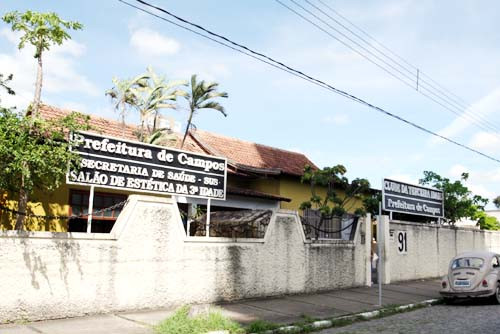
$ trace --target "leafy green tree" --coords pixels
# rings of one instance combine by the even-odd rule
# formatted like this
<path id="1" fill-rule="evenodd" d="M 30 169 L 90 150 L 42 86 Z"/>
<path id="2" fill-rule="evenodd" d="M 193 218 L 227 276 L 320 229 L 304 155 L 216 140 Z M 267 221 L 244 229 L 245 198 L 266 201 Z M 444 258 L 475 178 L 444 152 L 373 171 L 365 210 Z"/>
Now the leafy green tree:
<path id="1" fill-rule="evenodd" d="M 500 223 L 497 219 L 497 218 L 487 215 L 484 211 L 478 211 L 473 219 L 477 219 L 478 221 L 477 225 L 481 228 L 479 229 L 488 230 L 500 230 Z"/>
<path id="2" fill-rule="evenodd" d="M 494 199 L 493 200 L 493 204 L 497 207 L 495 208 L 499 208 L 500 210 L 500 196 L 498 196 Z"/>
<path id="3" fill-rule="evenodd" d="M 221 97 L 226 99 L 229 95 L 225 92 L 218 92 L 218 83 L 208 83 L 203 80 L 201 81 L 197 81 L 197 75 L 191 75 L 189 92 L 186 97 L 189 105 L 189 114 L 186 127 L 181 144 L 181 149 L 183 146 L 190 129 L 194 127 L 192 121 L 194 116 L 199 110 L 206 109 L 213 109 L 219 111 L 226 117 L 227 115 L 223 106 L 217 102 L 212 100 Z"/>
<path id="4" fill-rule="evenodd" d="M 484 206 L 488 203 L 488 200 L 478 195 L 473 194 L 462 182 L 466 182 L 469 176 L 468 173 L 462 173 L 461 179 L 453 182 L 449 179 L 441 176 L 434 172 L 430 171 L 424 171 L 424 177 L 418 182 L 423 185 L 429 185 L 444 192 L 444 212 L 448 223 L 453 224 L 462 218 L 474 218 L 479 210 L 484 210 Z"/>
<path id="5" fill-rule="evenodd" d="M 34 190 L 52 191 L 61 185 L 64 181 L 68 166 L 75 166 L 78 161 L 78 155 L 70 151 L 66 135 L 70 131 L 87 129 L 88 118 L 80 114 L 74 113 L 60 119 L 46 120 L 25 115 L 20 115 L 11 110 L 1 108 L 0 113 L 0 171 L 0 188 L 12 195 L 18 195 L 18 211 L 24 214 L 27 210 L 27 204 Z M 15 226 L 15 230 L 23 230 L 26 216 L 18 213 Z"/>
<path id="6" fill-rule="evenodd" d="M 52 12 L 46 13 L 37 13 L 29 10 L 23 13 L 17 11 L 9 12 L 2 17 L 3 21 L 11 25 L 12 31 L 18 31 L 23 33 L 17 48 L 22 49 L 27 44 L 31 44 L 35 49 L 34 59 L 36 57 L 38 65 L 32 116 L 37 117 L 40 103 L 43 77 L 43 66 L 42 58 L 43 52 L 49 50 L 51 46 L 55 44 L 60 45 L 66 40 L 71 38 L 66 29 L 78 30 L 84 28 L 81 23 L 74 21 L 66 21 L 60 18 L 57 14 Z"/>
<path id="7" fill-rule="evenodd" d="M 310 166 L 306 166 L 301 181 L 310 184 L 311 196 L 310 200 L 301 203 L 300 210 L 313 209 L 318 211 L 320 215 L 317 227 L 321 228 L 324 222 L 335 217 L 340 218 L 349 211 L 353 209 L 355 205 L 364 199 L 364 195 L 370 190 L 370 183 L 367 179 L 356 178 L 351 183 L 345 175 L 347 171 L 343 165 L 338 165 L 331 167 L 326 167 L 318 170 L 314 169 Z M 366 209 L 364 205 L 355 209 L 353 214 L 362 215 L 366 214 Z M 320 195 L 318 191 L 318 187 L 326 190 L 326 196 Z"/>

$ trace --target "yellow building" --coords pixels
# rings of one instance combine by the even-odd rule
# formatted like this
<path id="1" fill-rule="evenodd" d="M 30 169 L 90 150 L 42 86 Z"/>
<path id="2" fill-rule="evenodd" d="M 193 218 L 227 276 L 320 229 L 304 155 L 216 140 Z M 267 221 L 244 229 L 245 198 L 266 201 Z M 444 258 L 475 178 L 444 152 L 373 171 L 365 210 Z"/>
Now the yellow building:
<path id="1" fill-rule="evenodd" d="M 212 211 L 223 210 L 256 209 L 274 209 L 279 208 L 297 210 L 302 202 L 310 199 L 310 187 L 300 181 L 305 165 L 318 168 L 303 154 L 245 141 L 200 130 L 196 130 L 189 134 L 183 149 L 187 151 L 227 158 L 227 177 L 226 200 L 211 200 Z M 89 198 L 89 187 L 65 184 L 53 193 L 49 194 L 35 193 L 29 205 L 29 213 L 44 216 L 62 216 L 64 217 L 40 218 L 31 216 L 27 218 L 26 225 L 27 230 L 50 231 L 85 231 Z M 93 131 L 102 135 L 131 140 L 136 140 L 137 127 L 128 125 L 124 127 L 118 122 L 92 116 L 90 121 Z M 131 192 L 123 190 L 102 189 L 96 188 L 93 211 L 123 202 Z M 109 232 L 120 211 L 120 207 L 93 217 L 92 231 L 97 232 Z M 181 210 L 189 212 L 191 205 L 206 206 L 206 199 L 175 196 Z M 70 111 L 44 105 L 40 108 L 40 116 L 49 119 L 63 116 Z M 1 217 L 1 229 L 12 229 L 15 219 L 14 213 L 3 210 Z M 15 209 L 17 202 L 4 196 L 2 205 Z M 69 221 L 63 216 L 80 215 L 80 217 Z"/>

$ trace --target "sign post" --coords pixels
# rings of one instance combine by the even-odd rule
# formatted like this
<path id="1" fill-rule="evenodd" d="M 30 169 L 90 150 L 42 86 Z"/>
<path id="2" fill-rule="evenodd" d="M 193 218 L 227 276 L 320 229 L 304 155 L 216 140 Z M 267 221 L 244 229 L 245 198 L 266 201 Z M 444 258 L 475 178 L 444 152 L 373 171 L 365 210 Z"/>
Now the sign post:
<path id="1" fill-rule="evenodd" d="M 87 225 L 87 233 L 91 233 L 92 215 L 93 209 L 94 191 L 94 185 L 91 185 L 90 187 L 89 202 L 88 208 Z"/>
<path id="2" fill-rule="evenodd" d="M 211 201 L 210 197 L 207 201 L 207 205 L 206 222 L 206 236 L 208 239 L 210 232 L 210 224 L 211 206 Z"/>
<path id="3" fill-rule="evenodd" d="M 378 258 L 377 269 L 378 294 L 378 301 L 379 299 L 378 306 L 382 308 L 382 270 L 381 270 L 383 262 L 382 246 L 382 242 L 383 238 L 382 237 L 383 233 L 382 222 L 382 203 L 379 202 L 379 214 L 377 218 L 377 240 L 378 238 L 377 247 Z"/>

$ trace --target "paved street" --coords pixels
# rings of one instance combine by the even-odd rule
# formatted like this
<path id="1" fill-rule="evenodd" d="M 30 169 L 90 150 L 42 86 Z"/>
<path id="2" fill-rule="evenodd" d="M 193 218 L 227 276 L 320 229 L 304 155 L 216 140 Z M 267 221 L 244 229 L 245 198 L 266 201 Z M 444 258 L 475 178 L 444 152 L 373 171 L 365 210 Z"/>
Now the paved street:
<path id="1" fill-rule="evenodd" d="M 500 306 L 490 301 L 478 301 L 474 302 L 468 302 L 455 305 L 442 305 L 430 307 L 396 315 L 380 319 L 356 323 L 352 325 L 333 329 L 328 329 L 318 332 L 318 334 L 366 334 L 370 333 L 385 334 L 397 334 L 402 333 L 406 334 L 419 333 L 431 334 L 454 333 L 452 334 L 468 333 L 495 334 L 500 333 Z"/>
<path id="2" fill-rule="evenodd" d="M 316 318 L 331 318 L 354 313 L 377 309 L 378 296 L 377 286 L 326 291 L 322 293 L 283 296 L 279 297 L 243 300 L 237 302 L 208 306 L 197 306 L 201 311 L 207 307 L 216 307 L 226 316 L 243 324 L 247 324 L 258 319 L 264 320 L 274 323 L 287 324 L 302 321 L 304 315 Z M 151 327 L 174 313 L 173 309 L 147 310 L 66 319 L 42 321 L 23 324 L 16 324 L 0 325 L 0 334 L 33 334 L 37 333 L 52 334 L 148 334 L 152 333 Z M 395 304 L 408 304 L 438 298 L 439 280 L 432 279 L 389 284 L 384 286 L 383 301 L 384 306 Z"/>

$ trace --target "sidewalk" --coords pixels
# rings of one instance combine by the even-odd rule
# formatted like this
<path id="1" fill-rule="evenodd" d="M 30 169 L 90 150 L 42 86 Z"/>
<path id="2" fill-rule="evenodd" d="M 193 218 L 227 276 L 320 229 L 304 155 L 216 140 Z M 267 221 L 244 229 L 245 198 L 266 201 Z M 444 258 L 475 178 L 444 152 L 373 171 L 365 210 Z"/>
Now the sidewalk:
<path id="1" fill-rule="evenodd" d="M 330 318 L 377 309 L 378 297 L 378 285 L 370 287 L 365 287 L 337 290 L 315 294 L 292 295 L 276 298 L 257 299 L 245 300 L 234 303 L 221 304 L 217 306 L 222 309 L 223 314 L 241 323 L 246 324 L 259 319 L 274 323 L 287 324 L 303 320 L 303 316 L 308 316 L 314 318 Z M 0 325 L 0 334 L 33 334 L 37 333 L 48 334 L 153 334 L 151 327 L 172 314 L 175 310 L 154 310 L 100 315 L 77 318 L 44 321 L 22 324 L 16 324 Z M 390 284 L 383 286 L 383 302 L 384 306 L 398 304 L 409 304 L 439 297 L 439 280 L 434 279 Z M 202 308 L 208 307 L 198 306 Z"/>

